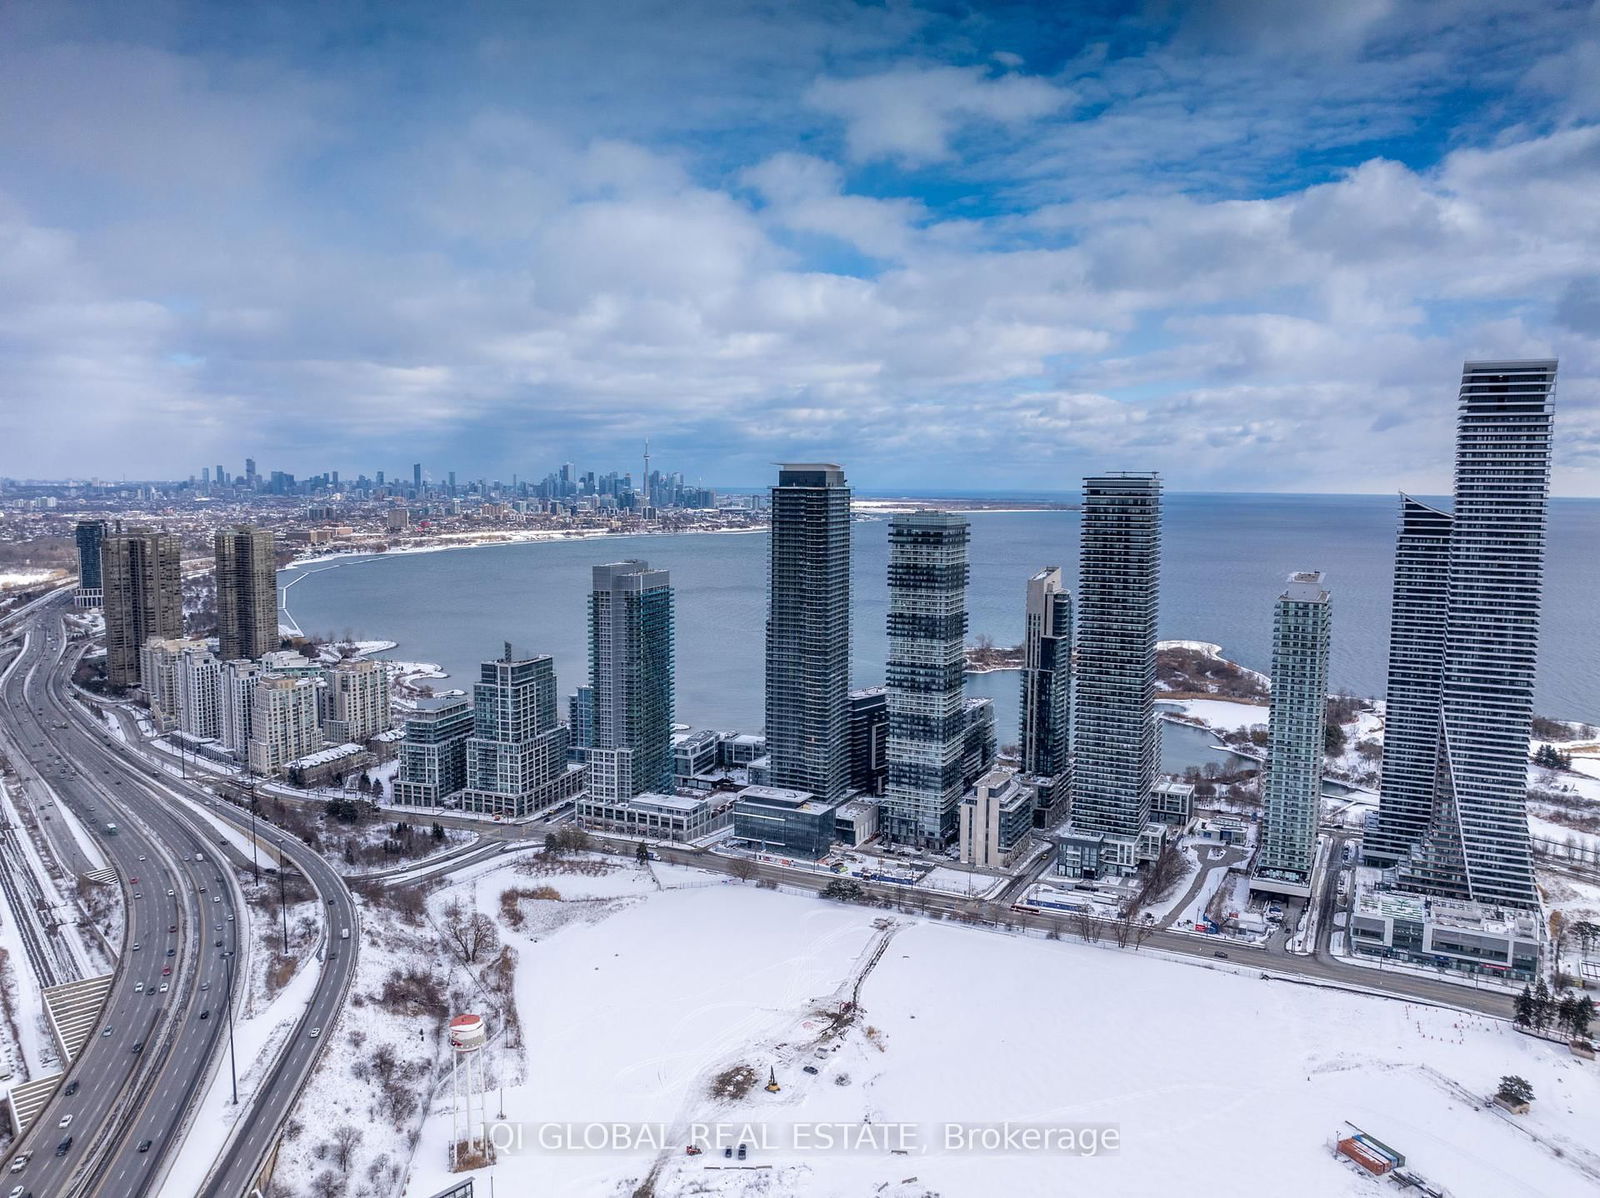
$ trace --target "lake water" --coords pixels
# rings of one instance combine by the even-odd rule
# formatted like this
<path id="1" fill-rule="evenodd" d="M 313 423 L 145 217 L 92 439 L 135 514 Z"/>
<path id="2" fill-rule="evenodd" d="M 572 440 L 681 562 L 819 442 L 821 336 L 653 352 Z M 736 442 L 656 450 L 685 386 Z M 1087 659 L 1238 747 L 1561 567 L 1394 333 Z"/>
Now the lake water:
<path id="1" fill-rule="evenodd" d="M 767 535 L 750 533 L 628 536 L 345 559 L 280 574 L 294 620 L 308 633 L 397 641 L 394 657 L 439 663 L 459 686 L 470 687 L 480 660 L 498 655 L 505 640 L 522 650 L 553 654 L 563 695 L 586 679 L 585 601 L 592 564 L 639 556 L 672 572 L 677 604 L 677 720 L 699 727 L 758 730 L 763 720 L 763 660 Z M 1272 608 L 1287 573 L 1320 568 L 1334 599 L 1331 684 L 1365 695 L 1383 694 L 1397 499 L 1386 496 L 1168 495 L 1165 510 L 1160 636 L 1220 643 L 1227 655 L 1254 669 L 1269 669 Z M 1600 500 L 1557 500 L 1552 505 L 1537 710 L 1548 715 L 1600 723 L 1600 644 L 1595 635 L 1600 576 Z M 1041 566 L 1056 564 L 1075 582 L 1078 512 L 974 512 L 972 523 L 969 639 L 985 633 L 1004 646 L 1021 639 L 1026 579 Z M 857 686 L 881 684 L 885 651 L 887 520 L 854 524 L 853 674 Z M 968 677 L 969 694 L 994 698 L 1001 742 L 1016 740 L 1019 677 L 1014 671 Z"/>

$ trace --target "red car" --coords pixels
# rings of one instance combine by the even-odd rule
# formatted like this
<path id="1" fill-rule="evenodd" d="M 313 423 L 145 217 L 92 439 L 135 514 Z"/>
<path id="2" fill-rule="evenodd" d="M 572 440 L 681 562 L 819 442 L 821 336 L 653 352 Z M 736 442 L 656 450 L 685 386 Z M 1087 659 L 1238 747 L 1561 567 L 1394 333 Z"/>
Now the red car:
<path id="1" fill-rule="evenodd" d="M 172 972 L 172 968 L 169 966 L 165 966 L 162 971 L 162 976 L 170 976 Z"/>

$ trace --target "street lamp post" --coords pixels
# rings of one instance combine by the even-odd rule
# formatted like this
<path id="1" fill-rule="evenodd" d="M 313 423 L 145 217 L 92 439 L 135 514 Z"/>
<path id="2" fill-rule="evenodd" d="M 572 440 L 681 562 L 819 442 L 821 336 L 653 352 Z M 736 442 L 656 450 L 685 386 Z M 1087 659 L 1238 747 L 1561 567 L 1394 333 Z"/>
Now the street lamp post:
<path id="1" fill-rule="evenodd" d="M 280 895 L 280 909 L 282 916 L 283 942 L 283 953 L 287 957 L 289 948 L 285 888 L 285 860 L 283 852 L 283 840 L 279 837 L 276 842 L 278 847 L 278 875 Z"/>
<path id="2" fill-rule="evenodd" d="M 249 776 L 248 795 L 248 804 L 250 816 L 250 832 L 254 881 L 257 886 L 260 881 L 260 873 L 256 827 L 256 807 L 255 778 L 253 774 Z"/>
<path id="3" fill-rule="evenodd" d="M 230 1067 L 232 1086 L 232 1105 L 238 1105 L 236 1059 L 235 1055 L 232 990 L 233 978 L 231 962 L 234 954 L 232 950 L 227 950 L 222 953 L 227 973 L 226 984 L 227 995 L 226 997 L 229 1035 Z"/>

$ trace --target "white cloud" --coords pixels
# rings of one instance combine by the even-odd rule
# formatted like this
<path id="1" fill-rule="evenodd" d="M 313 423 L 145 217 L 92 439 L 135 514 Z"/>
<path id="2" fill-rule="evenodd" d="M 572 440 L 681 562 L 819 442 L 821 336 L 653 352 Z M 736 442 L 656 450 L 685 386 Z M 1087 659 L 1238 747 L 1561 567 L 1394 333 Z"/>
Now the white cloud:
<path id="1" fill-rule="evenodd" d="M 987 76 L 981 69 L 944 66 L 907 66 L 878 74 L 849 78 L 822 78 L 812 85 L 805 98 L 811 106 L 845 121 L 849 156 L 859 161 L 885 157 L 916 165 L 937 162 L 952 155 L 951 138 L 971 124 L 1016 126 L 1057 112 L 1074 101 L 1071 93 L 1037 77 L 1014 74 Z"/>

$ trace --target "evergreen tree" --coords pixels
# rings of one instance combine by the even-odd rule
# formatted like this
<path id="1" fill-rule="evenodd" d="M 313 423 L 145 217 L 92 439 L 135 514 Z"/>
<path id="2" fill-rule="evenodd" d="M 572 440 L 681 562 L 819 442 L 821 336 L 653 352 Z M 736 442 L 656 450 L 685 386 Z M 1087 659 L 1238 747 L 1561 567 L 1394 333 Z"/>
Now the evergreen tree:
<path id="1" fill-rule="evenodd" d="M 1496 1096 L 1508 1103 L 1518 1104 L 1531 1102 L 1534 1096 L 1531 1084 L 1521 1077 L 1512 1074 L 1501 1077 Z"/>
<path id="2" fill-rule="evenodd" d="M 1515 1000 L 1515 1008 L 1514 1023 L 1519 1026 L 1526 1027 L 1532 1027 L 1535 1011 L 1535 1003 L 1530 987 L 1525 985 L 1522 991 Z"/>
<path id="3" fill-rule="evenodd" d="M 1541 1030 L 1548 1026 L 1552 1014 L 1550 990 L 1545 980 L 1541 978 L 1537 981 L 1533 994 L 1533 1026 Z"/>
<path id="4" fill-rule="evenodd" d="M 1594 1001 L 1588 995 L 1585 995 L 1575 1001 L 1570 1027 L 1575 1038 L 1587 1038 L 1594 1015 Z"/>
<path id="5" fill-rule="evenodd" d="M 640 841 L 636 848 L 636 859 L 641 865 L 646 864 L 649 860 L 649 851 L 644 842 Z"/>
<path id="6" fill-rule="evenodd" d="M 1556 1007 L 1556 1022 L 1558 1027 L 1565 1031 L 1571 1031 L 1576 1005 L 1576 1000 L 1571 993 L 1567 992 L 1562 995 Z"/>

